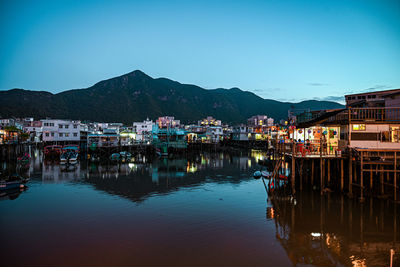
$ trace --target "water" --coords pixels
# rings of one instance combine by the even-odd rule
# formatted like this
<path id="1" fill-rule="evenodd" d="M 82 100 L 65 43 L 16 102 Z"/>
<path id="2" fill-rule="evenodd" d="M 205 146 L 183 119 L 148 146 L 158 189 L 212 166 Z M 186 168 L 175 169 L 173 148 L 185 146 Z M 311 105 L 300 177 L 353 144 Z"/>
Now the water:
<path id="1" fill-rule="evenodd" d="M 366 201 L 362 206 L 356 201 L 334 194 L 322 196 L 317 192 L 301 192 L 294 200 L 286 196 L 267 196 L 262 182 L 251 177 L 253 172 L 261 168 L 256 162 L 263 156 L 256 152 L 234 156 L 226 154 L 202 154 L 183 159 L 141 159 L 134 162 L 121 164 L 97 164 L 81 161 L 77 166 L 66 169 L 58 164 L 42 162 L 40 153 L 36 152 L 29 167 L 21 168 L 3 163 L 0 168 L 3 173 L 16 171 L 31 178 L 28 190 L 8 196 L 3 196 L 0 202 L 0 230 L 2 247 L 0 251 L 3 266 L 113 266 L 117 265 L 158 266 L 388 266 L 390 261 L 390 249 L 400 252 L 397 241 L 400 237 L 398 233 L 400 211 L 389 201 L 375 199 Z M 395 263 L 399 264 L 399 257 L 395 254 Z"/>

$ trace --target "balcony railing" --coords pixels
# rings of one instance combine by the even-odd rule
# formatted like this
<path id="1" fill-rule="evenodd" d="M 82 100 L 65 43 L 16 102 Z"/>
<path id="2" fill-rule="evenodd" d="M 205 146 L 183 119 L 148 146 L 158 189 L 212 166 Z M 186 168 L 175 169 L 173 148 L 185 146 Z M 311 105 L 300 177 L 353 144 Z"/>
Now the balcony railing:
<path id="1" fill-rule="evenodd" d="M 361 122 L 359 123 L 368 122 L 400 122 L 400 107 L 386 108 L 383 107 L 379 108 L 350 108 L 328 118 L 325 122 L 332 123 L 349 123 L 349 116 L 351 122 Z M 348 115 L 350 111 L 350 116 Z"/>

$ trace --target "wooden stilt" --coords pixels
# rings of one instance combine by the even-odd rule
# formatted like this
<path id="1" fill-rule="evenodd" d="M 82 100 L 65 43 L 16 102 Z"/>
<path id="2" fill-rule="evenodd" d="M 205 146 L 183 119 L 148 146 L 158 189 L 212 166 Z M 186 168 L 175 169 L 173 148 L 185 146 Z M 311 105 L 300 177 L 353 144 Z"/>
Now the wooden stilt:
<path id="1" fill-rule="evenodd" d="M 363 152 L 361 152 L 361 159 L 360 174 L 360 190 L 361 194 L 360 198 L 360 202 L 363 202 L 364 201 L 363 196 L 363 190 L 364 192 L 363 183 L 363 171 L 364 173 L 363 168 Z"/>
<path id="2" fill-rule="evenodd" d="M 304 159 L 301 160 L 300 169 L 300 191 L 302 191 L 303 182 L 304 166 Z"/>
<path id="3" fill-rule="evenodd" d="M 349 196 L 352 196 L 352 172 L 353 174 L 352 167 L 352 152 L 350 147 L 349 149 Z"/>
<path id="4" fill-rule="evenodd" d="M 340 159 L 341 165 L 340 170 L 341 168 L 341 182 L 340 189 L 341 187 L 341 192 L 343 192 L 344 184 L 344 164 L 343 159 Z"/>
<path id="5" fill-rule="evenodd" d="M 397 152 L 394 152 L 394 200 L 397 201 Z"/>
<path id="6" fill-rule="evenodd" d="M 331 167 L 330 169 L 331 165 L 331 162 L 328 158 L 327 161 L 328 164 L 327 169 L 327 173 L 328 179 L 327 177 L 328 181 L 328 186 L 330 185 L 331 173 Z"/>
<path id="7" fill-rule="evenodd" d="M 314 186 L 314 161 L 315 160 L 311 159 L 311 186 Z"/>
<path id="8" fill-rule="evenodd" d="M 291 179 L 292 193 L 294 195 L 296 191 L 295 190 L 295 144 L 293 141 L 292 146 L 292 166 L 291 170 L 292 174 L 291 177 L 292 175 Z"/>
<path id="9" fill-rule="evenodd" d="M 381 172 L 380 173 L 380 194 L 383 195 L 384 195 L 384 178 L 383 167 L 381 164 L 380 168 Z"/>

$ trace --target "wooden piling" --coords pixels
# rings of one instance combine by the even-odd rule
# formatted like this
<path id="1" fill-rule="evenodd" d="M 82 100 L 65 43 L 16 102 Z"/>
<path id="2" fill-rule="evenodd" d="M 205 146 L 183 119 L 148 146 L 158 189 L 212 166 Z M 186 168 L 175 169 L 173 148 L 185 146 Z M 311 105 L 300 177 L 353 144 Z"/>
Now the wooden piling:
<path id="1" fill-rule="evenodd" d="M 352 152 L 350 147 L 349 149 L 349 196 L 352 196 L 352 173 L 353 175 L 352 166 Z"/>
<path id="2" fill-rule="evenodd" d="M 327 164 L 328 162 L 327 167 L 327 172 L 328 172 L 327 174 L 328 178 L 327 176 L 328 182 L 328 186 L 330 185 L 331 175 L 331 167 L 330 169 L 331 165 L 331 162 L 328 158 L 327 160 Z"/>
<path id="3" fill-rule="evenodd" d="M 314 161 L 315 160 L 311 159 L 311 186 L 315 185 L 314 184 Z"/>
<path id="4" fill-rule="evenodd" d="M 394 152 L 394 201 L 397 201 L 397 152 Z"/>
<path id="5" fill-rule="evenodd" d="M 363 168 L 363 152 L 361 152 L 361 157 L 360 172 L 360 190 L 361 194 L 360 198 L 360 202 L 363 202 L 364 201 L 363 196 L 363 171 L 364 173 Z"/>
<path id="6" fill-rule="evenodd" d="M 344 184 L 344 164 L 343 159 L 340 159 L 341 165 L 341 169 L 340 167 L 341 171 L 341 185 L 340 183 L 341 192 L 343 192 Z"/>
<path id="7" fill-rule="evenodd" d="M 294 195 L 296 191 L 295 190 L 295 144 L 296 143 L 292 142 L 292 165 L 291 174 L 292 172 L 291 177 L 292 175 L 291 179 L 292 193 Z"/>

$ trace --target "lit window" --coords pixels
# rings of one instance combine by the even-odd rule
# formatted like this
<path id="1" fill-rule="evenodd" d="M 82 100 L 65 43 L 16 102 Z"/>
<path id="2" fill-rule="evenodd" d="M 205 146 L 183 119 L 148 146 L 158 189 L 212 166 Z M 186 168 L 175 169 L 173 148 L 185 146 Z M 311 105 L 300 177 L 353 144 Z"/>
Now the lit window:
<path id="1" fill-rule="evenodd" d="M 352 127 L 353 131 L 365 131 L 366 129 L 366 128 L 365 124 L 356 124 L 352 125 Z"/>

